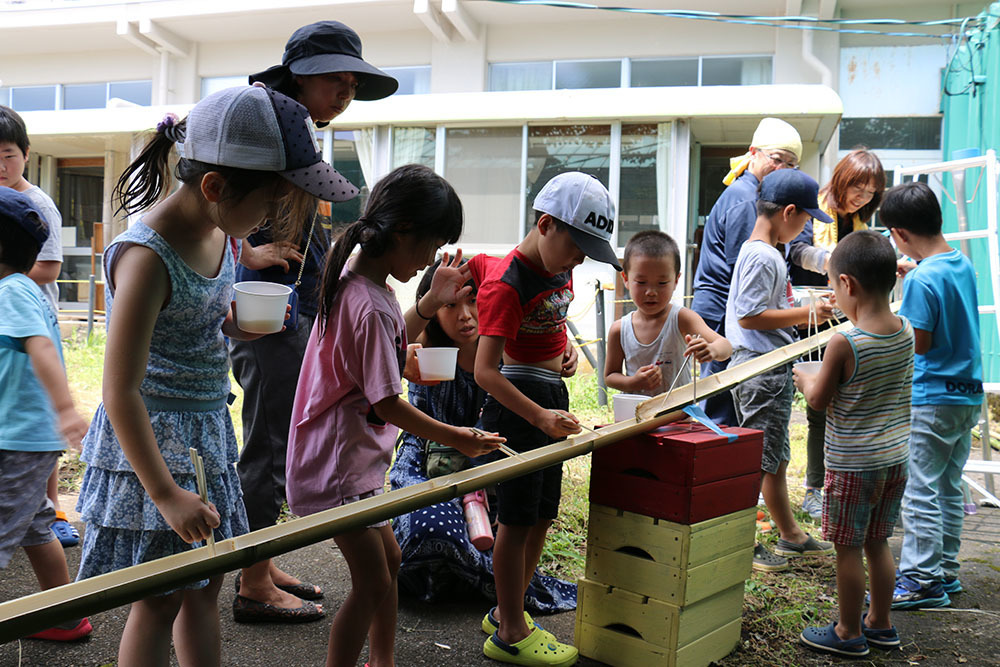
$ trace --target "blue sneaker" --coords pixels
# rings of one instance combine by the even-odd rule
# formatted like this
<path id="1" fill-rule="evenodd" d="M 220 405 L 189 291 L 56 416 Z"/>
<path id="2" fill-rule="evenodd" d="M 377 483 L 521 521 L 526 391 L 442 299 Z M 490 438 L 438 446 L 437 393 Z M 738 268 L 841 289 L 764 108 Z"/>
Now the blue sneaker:
<path id="1" fill-rule="evenodd" d="M 900 576 L 897 580 L 893 596 L 891 609 L 910 609 L 929 608 L 947 606 L 951 604 L 950 598 L 940 582 L 935 582 L 927 586 L 922 586 L 917 582 L 905 576 Z"/>
<path id="2" fill-rule="evenodd" d="M 835 621 L 826 626 L 806 628 L 800 635 L 800 643 L 813 650 L 836 655 L 851 657 L 863 657 L 870 653 L 868 642 L 864 634 L 858 637 L 847 640 L 841 640 L 835 631 Z"/>
<path id="3" fill-rule="evenodd" d="M 945 592 L 949 594 L 960 593 L 964 591 L 964 589 L 960 581 L 957 576 L 945 577 L 942 587 Z"/>
<path id="4" fill-rule="evenodd" d="M 899 646 L 901 642 L 895 627 L 893 625 L 888 629 L 878 629 L 865 626 L 865 620 L 868 613 L 862 615 L 862 631 L 869 644 L 885 649 L 891 649 Z"/>
<path id="5" fill-rule="evenodd" d="M 823 489 L 807 487 L 802 504 L 802 510 L 806 512 L 814 521 L 822 521 L 823 499 Z"/>

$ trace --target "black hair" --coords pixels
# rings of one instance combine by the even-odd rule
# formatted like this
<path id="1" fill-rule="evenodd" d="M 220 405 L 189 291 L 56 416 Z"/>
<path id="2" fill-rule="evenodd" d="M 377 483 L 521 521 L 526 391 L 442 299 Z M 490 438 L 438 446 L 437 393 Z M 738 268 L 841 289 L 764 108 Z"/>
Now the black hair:
<path id="1" fill-rule="evenodd" d="M 758 217 L 765 217 L 769 219 L 774 217 L 783 211 L 789 204 L 781 204 L 760 199 L 758 199 L 756 203 L 756 213 Z M 800 210 L 798 206 L 796 206 L 796 211 Z"/>
<path id="2" fill-rule="evenodd" d="M 6 106 L 0 105 L 0 142 L 5 143 L 12 143 L 18 146 L 24 156 L 26 155 L 30 146 L 25 123 L 19 114 L 12 109 Z"/>
<path id="3" fill-rule="evenodd" d="M 896 253 L 888 239 L 881 234 L 870 230 L 859 230 L 846 235 L 837 245 L 829 258 L 828 269 L 831 276 L 846 274 L 854 278 L 864 291 L 873 294 L 887 295 L 896 283 L 897 261 Z"/>
<path id="4" fill-rule="evenodd" d="M 27 273 L 33 266 L 41 247 L 36 238 L 15 221 L 7 216 L 0 216 L 0 263 L 19 273 Z M 37 215 L 29 214 L 32 223 L 44 229 L 44 225 Z"/>
<path id="5" fill-rule="evenodd" d="M 435 314 L 433 313 L 424 330 L 424 335 L 430 346 L 435 347 L 444 347 L 453 346 L 454 343 L 443 330 Z M 416 289 L 416 301 L 429 292 L 434 275 L 441 262 L 440 258 L 424 272 Z M 475 296 L 477 289 L 474 281 L 470 279 L 465 285 L 472 287 L 471 295 Z M 468 260 L 463 259 L 461 265 L 466 264 Z"/>
<path id="6" fill-rule="evenodd" d="M 658 230 L 644 230 L 631 237 L 627 243 L 624 251 L 623 268 L 627 274 L 632 257 L 637 255 L 653 258 L 669 257 L 673 263 L 674 271 L 680 273 L 680 251 L 675 241 L 667 234 Z"/>
<path id="7" fill-rule="evenodd" d="M 567 230 L 569 226 L 567 223 L 550 214 L 548 214 L 555 224 L 556 231 L 562 232 Z M 547 214 L 545 212 L 534 210 L 535 216 L 533 225 L 537 227 L 537 225 L 542 216 Z"/>
<path id="8" fill-rule="evenodd" d="M 170 190 L 171 180 L 169 166 L 171 151 L 176 141 L 184 141 L 187 119 L 176 122 L 164 131 L 157 131 L 136 158 L 123 173 L 116 184 L 113 196 L 118 203 L 116 213 L 132 214 L 149 208 Z M 215 172 L 221 174 L 225 182 L 220 204 L 236 205 L 252 192 L 269 186 L 276 192 L 286 181 L 281 175 L 273 171 L 243 169 L 180 158 L 175 167 L 173 176 L 183 184 L 198 185 L 205 174 Z M 273 221 L 275 229 L 274 240 L 285 240 L 296 237 L 302 224 L 305 210 L 316 203 L 313 197 L 296 188 L 291 196 L 282 201 L 279 215 Z"/>
<path id="9" fill-rule="evenodd" d="M 353 249 L 360 243 L 363 252 L 370 257 L 378 258 L 393 247 L 393 234 L 408 235 L 413 241 L 440 240 L 446 243 L 455 243 L 461 235 L 463 226 L 463 208 L 457 193 L 445 179 L 426 166 L 410 163 L 395 169 L 376 183 L 371 192 L 362 215 L 358 220 L 344 229 L 328 252 L 324 266 L 319 296 L 321 325 L 324 329 L 340 286 L 340 276 Z"/>
<path id="10" fill-rule="evenodd" d="M 931 189 L 923 182 L 914 181 L 893 187 L 885 193 L 879 213 L 879 220 L 885 227 L 903 229 L 919 236 L 930 237 L 940 234 L 942 227 L 942 214 L 939 202 Z"/>

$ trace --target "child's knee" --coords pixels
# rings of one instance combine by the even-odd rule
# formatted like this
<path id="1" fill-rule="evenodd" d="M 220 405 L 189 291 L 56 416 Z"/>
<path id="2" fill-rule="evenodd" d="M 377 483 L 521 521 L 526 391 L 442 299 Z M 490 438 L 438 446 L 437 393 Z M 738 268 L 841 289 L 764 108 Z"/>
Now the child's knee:
<path id="1" fill-rule="evenodd" d="M 387 567 L 388 571 L 393 578 L 395 578 L 399 570 L 401 563 L 401 550 L 398 544 L 394 540 L 385 544 L 385 552 Z"/>
<path id="2" fill-rule="evenodd" d="M 147 619 L 159 624 L 171 625 L 178 614 L 184 600 L 184 591 L 178 591 L 166 595 L 149 597 L 134 603 L 132 608 L 133 612 L 141 614 Z"/>

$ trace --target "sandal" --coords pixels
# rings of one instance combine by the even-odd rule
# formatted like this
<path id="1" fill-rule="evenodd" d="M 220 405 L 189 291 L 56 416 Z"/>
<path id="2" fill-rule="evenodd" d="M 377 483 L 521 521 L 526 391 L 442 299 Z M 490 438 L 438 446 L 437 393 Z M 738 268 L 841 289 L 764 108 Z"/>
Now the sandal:
<path id="1" fill-rule="evenodd" d="M 800 643 L 813 650 L 830 654 L 849 657 L 862 657 L 868 655 L 870 651 L 865 634 L 858 637 L 846 640 L 841 639 L 835 632 L 836 621 L 822 627 L 808 627 L 800 634 Z"/>
<path id="2" fill-rule="evenodd" d="M 318 600 L 324 597 L 323 591 L 318 587 L 308 583 L 302 582 L 292 585 L 281 585 L 275 584 L 276 587 L 303 600 Z M 235 592 L 239 595 L 242 571 L 237 573 L 235 580 Z"/>
<path id="3" fill-rule="evenodd" d="M 481 626 L 484 633 L 491 635 L 499 630 L 499 622 L 495 616 L 496 607 L 492 607 L 487 613 L 483 619 Z M 547 634 L 552 642 L 556 641 L 555 636 L 547 631 L 533 620 L 529 613 L 525 609 L 524 614 L 525 622 L 529 628 L 535 627 L 541 630 Z"/>
<path id="4" fill-rule="evenodd" d="M 93 629 L 88 619 L 84 618 L 77 622 L 73 625 L 65 624 L 70 627 L 64 627 L 58 626 L 41 631 L 28 636 L 28 638 L 33 639 L 64 642 L 73 641 L 77 641 L 85 638 L 91 634 Z"/>
<path id="5" fill-rule="evenodd" d="M 306 601 L 299 608 L 284 608 L 247 598 L 237 594 L 233 602 L 233 615 L 234 621 L 242 623 L 300 623 L 320 620 L 325 616 L 325 612 L 312 602 Z"/>
<path id="6" fill-rule="evenodd" d="M 508 644 L 499 638 L 497 633 L 492 634 L 486 641 L 484 645 L 484 654 L 489 658 L 503 662 L 532 667 L 568 667 L 576 662 L 578 657 L 578 650 L 573 646 L 550 640 L 545 632 L 535 626 L 527 637 L 513 644 Z"/>
<path id="7" fill-rule="evenodd" d="M 76 546 L 80 543 L 80 536 L 76 528 L 70 524 L 64 511 L 56 511 L 56 520 L 52 523 L 50 527 L 62 546 L 65 548 Z"/>

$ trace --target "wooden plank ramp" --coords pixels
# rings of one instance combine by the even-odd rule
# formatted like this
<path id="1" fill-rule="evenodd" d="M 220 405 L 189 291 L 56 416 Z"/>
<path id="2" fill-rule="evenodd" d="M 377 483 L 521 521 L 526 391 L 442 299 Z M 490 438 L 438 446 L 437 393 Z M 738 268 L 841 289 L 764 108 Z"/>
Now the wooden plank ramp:
<path id="1" fill-rule="evenodd" d="M 0 604 L 0 643 L 7 642 L 70 620 L 110 609 L 205 578 L 230 571 L 313 544 L 342 533 L 436 504 L 511 478 L 588 453 L 593 450 L 687 417 L 681 410 L 695 400 L 693 383 L 638 404 L 635 417 L 591 432 L 586 431 L 561 441 L 509 458 L 276 525 L 216 543 L 214 556 L 207 547 L 196 549 L 12 600 Z M 794 360 L 812 350 L 823 347 L 834 334 L 853 326 L 847 322 L 696 382 L 698 400 L 733 387 L 748 378 Z"/>

